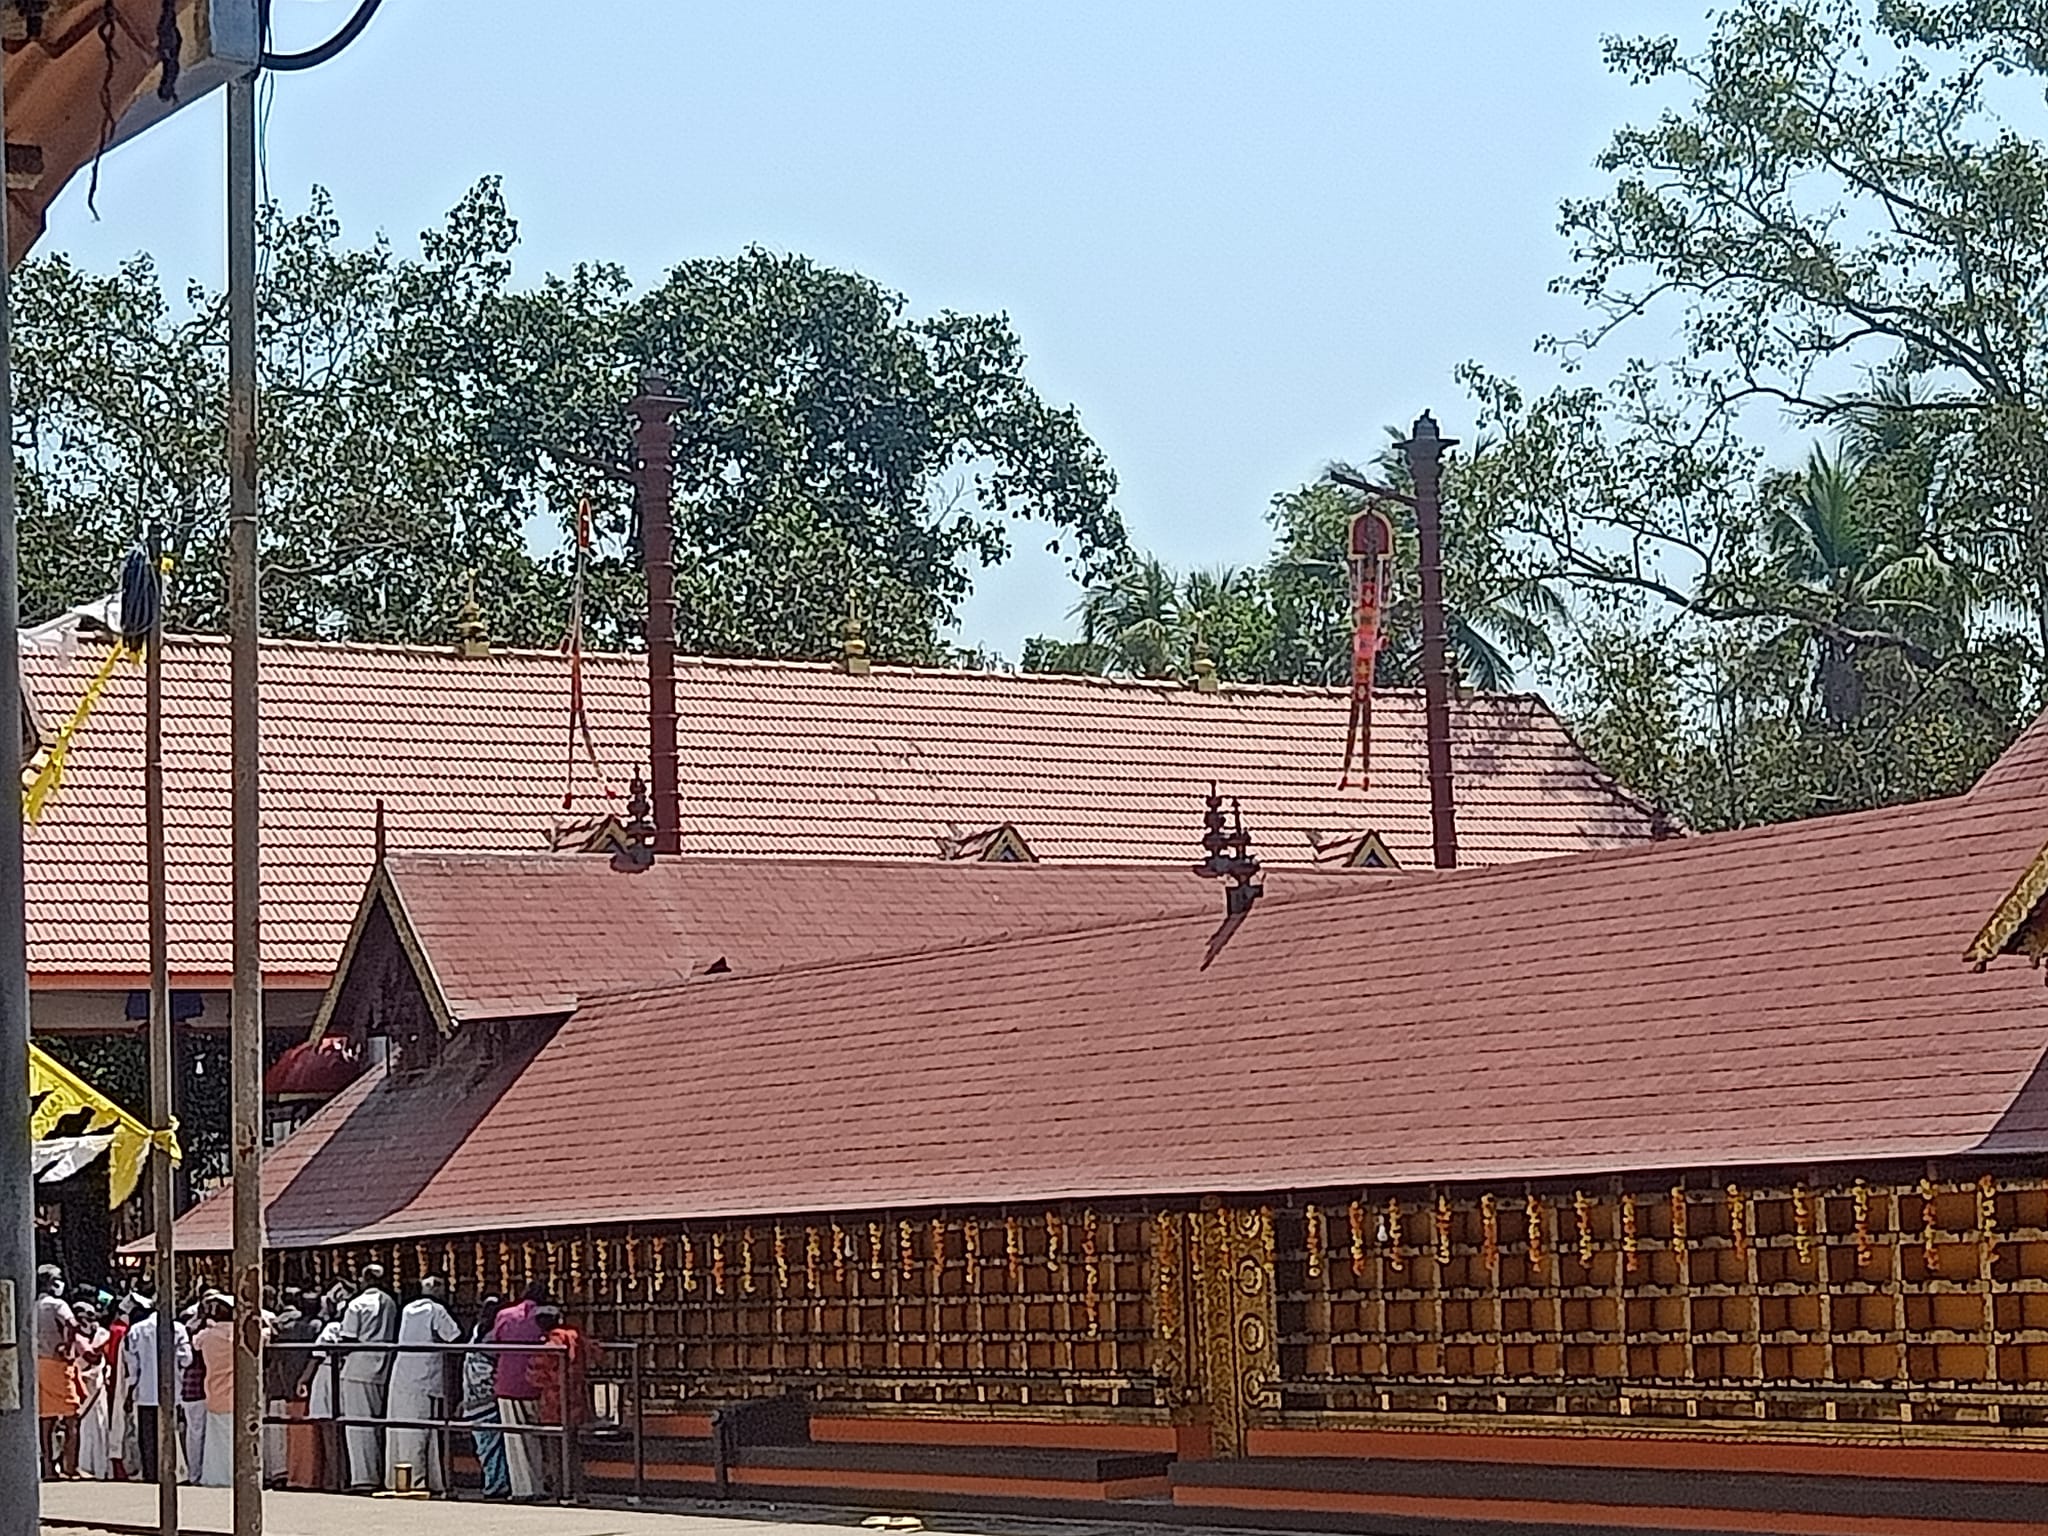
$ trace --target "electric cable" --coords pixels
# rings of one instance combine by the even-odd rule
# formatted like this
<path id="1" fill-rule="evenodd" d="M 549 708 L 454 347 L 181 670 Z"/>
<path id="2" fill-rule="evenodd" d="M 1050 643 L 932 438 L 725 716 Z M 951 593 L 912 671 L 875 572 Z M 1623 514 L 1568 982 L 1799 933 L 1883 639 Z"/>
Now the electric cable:
<path id="1" fill-rule="evenodd" d="M 308 70 L 328 63 L 353 43 L 365 28 L 381 4 L 383 0 L 361 0 L 357 10 L 339 30 L 324 43 L 310 50 L 282 54 L 263 51 L 260 61 L 263 69 L 278 72 L 291 72 Z M 269 3 L 265 0 L 262 22 L 263 35 L 268 38 Z"/>

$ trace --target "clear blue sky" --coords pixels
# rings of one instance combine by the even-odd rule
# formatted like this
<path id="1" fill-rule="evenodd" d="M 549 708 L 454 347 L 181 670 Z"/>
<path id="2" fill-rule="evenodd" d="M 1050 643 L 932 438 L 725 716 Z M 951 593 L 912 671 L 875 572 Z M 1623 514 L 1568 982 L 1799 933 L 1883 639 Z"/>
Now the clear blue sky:
<path id="1" fill-rule="evenodd" d="M 1136 541 L 1180 565 L 1254 562 L 1265 551 L 1267 498 L 1379 443 L 1381 427 L 1431 407 L 1454 434 L 1470 425 L 1450 371 L 1468 357 L 1538 381 L 1551 376 L 1532 338 L 1576 324 L 1576 309 L 1544 291 L 1567 257 L 1554 229 L 1556 200 L 1600 185 L 1591 163 L 1612 127 L 1655 106 L 1603 72 L 1598 39 L 1611 30 L 1701 32 L 1702 6 L 1608 0 L 1436 5 L 1048 0 L 1019 3 L 787 0 L 388 0 L 365 36 L 333 66 L 277 80 L 265 144 L 271 194 L 296 207 L 314 182 L 330 187 L 349 231 L 411 241 L 481 175 L 500 172 L 522 229 L 521 279 L 586 258 L 618 259 L 643 283 L 678 260 L 758 243 L 866 272 L 905 294 L 914 310 L 1006 310 L 1043 393 L 1075 404 L 1121 476 L 1120 506 Z M 54 208 L 43 248 L 104 267 L 146 246 L 173 280 L 221 273 L 221 103 L 212 99 L 108 158 L 93 221 L 80 177 Z M 1022 635 L 1062 628 L 1076 592 L 1027 531 L 1012 564 L 980 577 L 960 634 L 1016 657 Z M 278 46 L 310 45 L 345 18 L 354 0 L 277 0 Z"/>

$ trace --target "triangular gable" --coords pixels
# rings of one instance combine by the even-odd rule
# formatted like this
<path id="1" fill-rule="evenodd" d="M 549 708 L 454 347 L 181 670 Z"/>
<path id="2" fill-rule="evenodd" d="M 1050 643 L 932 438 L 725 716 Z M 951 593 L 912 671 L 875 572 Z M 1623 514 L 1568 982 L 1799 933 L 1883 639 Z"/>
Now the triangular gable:
<path id="1" fill-rule="evenodd" d="M 1362 832 L 1309 834 L 1317 865 L 1324 868 L 1335 868 L 1396 871 L 1403 867 L 1376 830 L 1367 830 Z"/>
<path id="2" fill-rule="evenodd" d="M 444 1038 L 454 1033 L 455 1023 L 443 987 L 435 974 L 386 864 L 378 864 L 360 902 L 345 945 L 315 1017 L 309 1040 L 316 1042 L 324 1036 L 353 973 L 366 932 L 371 928 L 373 916 L 381 910 L 397 940 L 398 946 L 419 985 L 437 1029 Z"/>
<path id="3" fill-rule="evenodd" d="M 2048 910 L 2043 909 L 2043 899 L 2048 896 L 2048 845 L 2033 858 L 1969 947 L 1965 958 L 1980 970 L 2000 954 L 2023 954 L 2038 966 L 2048 951 Z"/>
<path id="4" fill-rule="evenodd" d="M 1008 822 L 969 833 L 940 839 L 941 856 L 950 862 L 1037 864 L 1037 856 L 1014 825 Z"/>

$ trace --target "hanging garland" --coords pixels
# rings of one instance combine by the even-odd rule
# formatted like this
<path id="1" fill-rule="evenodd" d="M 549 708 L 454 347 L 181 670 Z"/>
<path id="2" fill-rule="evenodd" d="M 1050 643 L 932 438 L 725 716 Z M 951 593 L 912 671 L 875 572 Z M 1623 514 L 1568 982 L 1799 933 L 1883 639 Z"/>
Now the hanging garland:
<path id="1" fill-rule="evenodd" d="M 1021 1222 L 1016 1216 L 1010 1215 L 1005 1218 L 1005 1257 L 1008 1285 L 1012 1294 L 1022 1294 L 1024 1286 L 1024 1254 Z"/>
<path id="2" fill-rule="evenodd" d="M 1544 1238 L 1543 1207 L 1533 1192 L 1527 1195 L 1525 1202 L 1526 1235 L 1528 1258 L 1532 1270 L 1540 1270 L 1545 1257 Z"/>
<path id="3" fill-rule="evenodd" d="M 1435 1261 L 1440 1269 L 1449 1264 L 1452 1256 L 1452 1215 L 1447 1196 L 1440 1191 L 1436 1198 L 1433 1220 L 1433 1227 L 1435 1243 Z"/>
<path id="4" fill-rule="evenodd" d="M 1867 1266 L 1873 1254 L 1873 1245 L 1870 1227 L 1871 1200 L 1868 1185 L 1859 1177 L 1852 1187 L 1853 1229 L 1856 1252 L 1856 1263 L 1859 1268 Z"/>
<path id="5" fill-rule="evenodd" d="M 1620 1197 L 1621 1245 L 1626 1273 L 1636 1273 L 1640 1267 L 1637 1204 L 1632 1195 L 1625 1192 Z"/>
<path id="6" fill-rule="evenodd" d="M 1082 1234 L 1082 1247 L 1084 1278 L 1084 1303 L 1087 1332 L 1090 1337 L 1098 1336 L 1100 1320 L 1100 1303 L 1099 1298 L 1100 1270 L 1095 1212 L 1091 1209 L 1084 1212 Z M 1265 1217 L 1270 1224 L 1270 1210 Z"/>
<path id="7" fill-rule="evenodd" d="M 1996 1211 L 1997 1186 L 1992 1175 L 1987 1173 L 1979 1177 L 1977 1188 L 1977 1207 L 1978 1223 L 1985 1253 L 1985 1267 L 1987 1271 L 1995 1263 L 2001 1243 Z"/>
<path id="8" fill-rule="evenodd" d="M 1672 1251 L 1682 1265 L 1688 1253 L 1689 1239 L 1688 1209 L 1685 1191 L 1682 1185 L 1673 1185 L 1669 1193 L 1672 1239 Z"/>
<path id="9" fill-rule="evenodd" d="M 1497 1201 L 1492 1193 L 1482 1195 L 1480 1205 L 1482 1237 L 1482 1260 L 1490 1274 L 1497 1270 L 1499 1257 L 1499 1234 Z"/>
<path id="10" fill-rule="evenodd" d="M 1582 1190 L 1575 1190 L 1572 1198 L 1576 1224 L 1578 1260 L 1583 1270 L 1591 1270 L 1597 1251 L 1592 1218 L 1593 1200 Z"/>
<path id="11" fill-rule="evenodd" d="M 1750 1244 L 1746 1202 L 1738 1186 L 1732 1183 L 1726 1187 L 1726 1194 L 1732 1245 L 1738 1262 L 1747 1262 Z"/>
<path id="12" fill-rule="evenodd" d="M 1938 1274 L 1941 1268 L 1935 1210 L 1937 1190 L 1932 1177 L 1923 1177 L 1919 1183 L 1918 1188 L 1922 1204 L 1922 1247 L 1925 1266 L 1929 1274 Z"/>
<path id="13" fill-rule="evenodd" d="M 1799 1261 L 1803 1264 L 1811 1264 L 1814 1259 L 1814 1223 L 1809 1193 L 1803 1184 L 1796 1184 L 1792 1193 L 1792 1203 L 1795 1225 L 1795 1247 Z"/>
<path id="14" fill-rule="evenodd" d="M 1306 1207 L 1304 1223 L 1304 1236 L 1306 1251 L 1306 1270 L 1308 1278 L 1313 1281 L 1321 1280 L 1324 1273 L 1324 1257 L 1327 1241 L 1323 1213 L 1319 1205 L 1310 1204 Z"/>
<path id="15" fill-rule="evenodd" d="M 1350 1255 L 1354 1287 L 1363 1288 L 1365 1284 L 1365 1268 L 1367 1248 L 1366 1208 L 1360 1200 L 1352 1200 L 1348 1208 Z"/>

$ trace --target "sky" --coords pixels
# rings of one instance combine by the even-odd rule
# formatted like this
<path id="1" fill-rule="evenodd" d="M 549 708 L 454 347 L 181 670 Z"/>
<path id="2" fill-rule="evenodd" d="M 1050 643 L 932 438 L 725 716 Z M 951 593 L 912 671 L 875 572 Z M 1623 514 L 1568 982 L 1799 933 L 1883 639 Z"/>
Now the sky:
<path id="1" fill-rule="evenodd" d="M 275 80 L 263 146 L 269 196 L 297 208 L 315 183 L 331 190 L 350 238 L 385 232 L 406 249 L 482 175 L 500 174 L 522 231 L 519 282 L 585 259 L 617 259 L 644 284 L 680 260 L 761 245 L 863 272 L 905 295 L 913 312 L 1006 312 L 1022 338 L 1039 392 L 1074 407 L 1120 476 L 1119 506 L 1135 542 L 1179 567 L 1255 563 L 1267 550 L 1267 500 L 1339 459 L 1370 456 L 1392 426 L 1431 408 L 1451 435 L 1470 435 L 1470 411 L 1451 375 L 1467 359 L 1539 385 L 1555 376 L 1532 342 L 1580 323 L 1577 306 L 1546 291 L 1569 257 L 1555 230 L 1557 200 L 1602 186 L 1593 161 L 1612 129 L 1657 107 L 1603 69 L 1598 42 L 1611 31 L 1701 35 L 1703 7 L 1650 0 L 1391 5 L 1372 0 L 960 2 L 956 0 L 747 0 L 388 0 L 360 40 L 331 66 Z M 93 218 L 82 176 L 58 199 L 42 247 L 103 268 L 146 248 L 171 280 L 221 281 L 222 103 L 216 95 L 107 157 Z M 979 575 L 957 637 L 1015 658 L 1024 635 L 1064 631 L 1078 591 L 1028 527 L 1010 564 Z M 309 47 L 344 21 L 355 0 L 275 0 L 276 47 Z M 1671 344 L 1654 326 L 1633 338 L 1639 352 Z"/>

